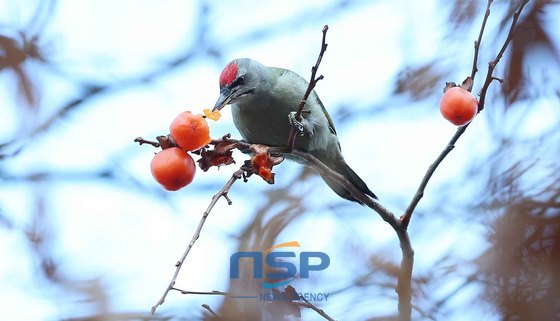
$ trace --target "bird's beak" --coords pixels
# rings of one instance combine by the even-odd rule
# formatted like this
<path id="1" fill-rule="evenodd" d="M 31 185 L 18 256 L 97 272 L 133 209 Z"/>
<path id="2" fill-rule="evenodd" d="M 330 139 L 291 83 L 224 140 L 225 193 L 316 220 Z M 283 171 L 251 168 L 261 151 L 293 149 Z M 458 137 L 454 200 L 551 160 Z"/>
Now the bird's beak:
<path id="1" fill-rule="evenodd" d="M 217 101 L 212 111 L 220 110 L 227 105 L 231 101 L 233 97 L 233 93 L 231 89 L 227 87 L 223 87 L 220 92 L 220 96 Z"/>

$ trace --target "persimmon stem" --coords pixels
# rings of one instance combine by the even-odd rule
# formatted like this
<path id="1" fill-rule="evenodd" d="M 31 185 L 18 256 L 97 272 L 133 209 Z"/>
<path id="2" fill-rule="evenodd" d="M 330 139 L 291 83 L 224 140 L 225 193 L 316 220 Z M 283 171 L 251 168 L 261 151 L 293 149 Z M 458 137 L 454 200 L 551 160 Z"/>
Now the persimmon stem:
<path id="1" fill-rule="evenodd" d="M 139 145 L 146 144 L 152 145 L 154 147 L 160 147 L 160 144 L 158 142 L 154 141 L 146 140 L 141 137 L 138 137 L 134 139 L 134 143 L 135 142 L 139 143 Z"/>

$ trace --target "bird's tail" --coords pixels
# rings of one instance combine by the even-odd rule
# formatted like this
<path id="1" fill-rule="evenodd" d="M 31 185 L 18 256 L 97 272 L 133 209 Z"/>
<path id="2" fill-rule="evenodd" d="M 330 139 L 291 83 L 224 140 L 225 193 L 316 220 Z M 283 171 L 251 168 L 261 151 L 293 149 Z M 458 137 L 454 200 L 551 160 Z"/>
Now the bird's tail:
<path id="1" fill-rule="evenodd" d="M 367 185 L 348 165 L 344 160 L 341 160 L 331 169 L 346 177 L 359 191 L 372 198 L 378 199 L 376 195 L 369 189 Z M 330 188 L 341 197 L 358 203 L 364 206 L 363 202 L 362 202 L 352 196 L 352 194 L 347 189 L 347 188 L 340 184 L 335 180 L 325 176 L 322 176 L 323 179 Z"/>

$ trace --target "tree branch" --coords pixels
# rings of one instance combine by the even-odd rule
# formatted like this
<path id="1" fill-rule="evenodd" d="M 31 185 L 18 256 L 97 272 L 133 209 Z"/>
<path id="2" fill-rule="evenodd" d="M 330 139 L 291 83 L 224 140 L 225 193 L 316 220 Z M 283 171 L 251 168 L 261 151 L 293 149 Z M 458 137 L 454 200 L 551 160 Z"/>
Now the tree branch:
<path id="1" fill-rule="evenodd" d="M 406 226 L 390 211 L 379 203 L 378 201 L 368 197 L 362 193 L 349 181 L 343 176 L 328 167 L 312 155 L 294 149 L 290 154 L 304 161 L 321 174 L 321 176 L 329 176 L 329 178 L 335 179 L 337 183 L 345 187 L 351 194 L 355 198 L 379 214 L 383 220 L 387 222 L 395 231 L 399 239 L 402 254 L 400 271 L 397 284 L 399 320 L 411 320 L 411 288 L 414 253 Z"/>
<path id="2" fill-rule="evenodd" d="M 431 177 L 439 165 L 448 154 L 452 151 L 455 146 L 455 144 L 466 130 L 469 124 L 458 128 L 453 137 L 433 163 L 431 164 L 423 178 L 411 202 L 405 211 L 401 219 L 405 227 L 407 227 L 410 221 L 413 212 L 424 194 L 425 189 Z M 499 52 L 494 60 L 490 62 L 485 80 L 480 92 L 479 107 L 478 106 L 479 112 L 484 108 L 485 100 L 488 88 L 491 83 L 495 78 L 493 72 L 515 34 L 517 21 L 521 12 L 529 0 L 522 0 L 518 10 L 514 13 L 511 26 L 507 37 Z M 486 17 L 483 21 L 479 35 L 479 42 L 486 24 Z M 478 56 L 478 46 L 475 46 L 475 55 L 474 59 L 476 60 Z M 489 13 L 489 7 L 492 2 L 493 1 L 489 0 L 486 13 Z M 473 72 L 475 72 L 476 67 L 476 63 L 473 63 Z"/>
<path id="3" fill-rule="evenodd" d="M 413 213 L 416 207 L 422 198 L 424 194 L 425 189 L 429 181 L 436 170 L 445 157 L 454 149 L 456 143 L 461 136 L 465 131 L 468 125 L 464 126 L 458 127 L 456 132 L 449 142 L 436 159 L 429 167 L 422 180 L 416 192 L 407 208 L 404 213 L 401 219 L 403 225 L 406 229 L 410 222 Z"/>
<path id="4" fill-rule="evenodd" d="M 329 321 L 336 321 L 332 317 L 327 314 L 324 310 L 319 308 L 313 304 L 303 297 L 299 298 L 305 302 L 298 302 L 296 301 L 292 302 L 293 304 L 311 309 L 313 310 L 325 319 Z"/>
<path id="5" fill-rule="evenodd" d="M 485 81 L 479 95 L 480 96 L 478 110 L 479 112 L 483 110 L 485 105 L 485 100 L 488 88 L 494 79 L 493 74 L 494 70 L 498 63 L 499 63 L 509 44 L 515 35 L 517 22 L 522 11 L 525 6 L 528 2 L 528 0 L 522 0 L 519 7 L 516 11 L 513 16 L 512 22 L 506 39 L 500 50 L 493 61 L 489 62 L 488 69 Z"/>
<path id="6" fill-rule="evenodd" d="M 173 287 L 169 290 L 172 290 L 180 292 L 181 294 L 188 295 L 213 295 L 226 296 L 230 295 L 229 293 L 221 291 L 213 290 L 215 291 L 194 291 L 184 290 L 174 287 Z"/>
<path id="7" fill-rule="evenodd" d="M 494 0 L 488 0 L 484 17 L 482 23 L 478 38 L 479 39 L 475 40 L 474 47 L 474 53 L 473 64 L 471 73 L 470 77 L 473 82 L 474 82 L 475 77 L 478 70 L 477 64 L 478 62 L 479 50 L 485 28 L 487 21 L 488 18 L 490 14 L 490 7 L 493 1 Z M 472 89 L 472 84 L 471 86 L 471 91 Z"/>
<path id="8" fill-rule="evenodd" d="M 287 301 L 292 304 L 303 307 L 308 308 L 313 310 L 327 320 L 332 321 L 336 321 L 331 317 L 323 310 L 319 308 L 310 302 L 302 296 L 298 296 L 299 301 L 300 300 L 304 302 L 292 301 Z M 236 297 L 240 297 L 237 295 L 233 295 L 230 293 L 216 290 L 212 291 L 192 291 L 184 290 L 177 288 L 173 287 L 171 290 L 179 291 L 182 294 L 206 295 L 216 295 L 229 297 L 231 296 Z M 208 308 L 203 305 L 204 309 L 208 309 Z M 218 314 L 212 313 L 216 316 Z"/>
<path id="9" fill-rule="evenodd" d="M 400 229 L 405 231 L 405 233 L 399 233 L 399 229 L 395 229 L 399 238 L 403 255 L 397 288 L 399 296 L 399 320 L 408 321 L 411 319 L 411 277 L 413 265 L 413 254 L 408 235 L 406 231 L 410 222 L 413 213 L 423 196 L 426 187 L 432 176 L 445 157 L 454 149 L 456 143 L 466 130 L 469 124 L 458 128 L 452 138 L 433 163 L 429 167 L 409 205 L 402 216 L 401 221 Z M 479 104 L 479 113 L 484 107 L 485 99 L 487 91 L 491 82 L 497 78 L 493 76 L 494 69 L 499 62 L 505 51 L 515 34 L 516 24 L 520 14 L 528 0 L 522 0 L 521 4 L 513 16 L 512 23 L 507 37 L 502 47 L 494 60 L 490 62 L 488 70 L 484 84 L 481 90 Z M 470 91 L 477 71 L 477 63 L 480 45 L 488 17 L 490 13 L 490 7 L 493 0 L 488 0 L 485 15 L 477 41 L 475 41 L 475 51 L 473 61 L 473 67 L 471 73 L 471 84 Z"/>
<path id="10" fill-rule="evenodd" d="M 227 183 L 223 186 L 221 190 L 213 196 L 211 201 L 206 210 L 203 214 L 198 226 L 188 246 L 179 261 L 175 264 L 176 268 L 171 280 L 168 285 L 160 299 L 156 303 L 151 309 L 152 314 L 156 314 L 155 313 L 158 307 L 163 304 L 170 290 L 176 290 L 174 287 L 177 278 L 183 264 L 190 251 L 199 237 L 202 229 L 208 216 L 218 200 L 222 197 L 226 198 L 229 204 L 231 205 L 231 200 L 227 196 L 228 193 L 233 184 L 239 179 L 243 177 L 244 171 L 243 169 L 239 169 L 234 173 Z"/>
<path id="11" fill-rule="evenodd" d="M 221 318 L 211 309 L 211 307 L 207 304 L 202 304 L 202 307 L 208 311 L 215 317 L 219 319 Z"/>
<path id="12" fill-rule="evenodd" d="M 468 124 L 459 128 L 444 149 L 428 169 L 408 207 L 401 218 L 397 219 L 393 213 L 384 207 L 377 201 L 360 192 L 346 177 L 334 171 L 310 154 L 294 149 L 296 134 L 295 128 L 291 129 L 287 146 L 283 148 L 279 147 L 269 147 L 269 153 L 285 156 L 289 155 L 298 158 L 319 172 L 322 177 L 327 176 L 346 188 L 354 198 L 378 213 L 395 231 L 398 237 L 402 253 L 401 267 L 397 284 L 399 320 L 406 321 L 411 320 L 411 288 L 414 253 L 407 229 L 414 211 L 424 194 L 425 188 L 438 166 L 451 151 L 468 126 Z M 175 272 L 168 286 L 160 299 L 152 308 L 152 315 L 159 305 L 163 304 L 168 293 L 173 289 L 185 294 L 201 294 L 226 295 L 226 293 L 217 291 L 207 292 L 182 291 L 174 287 L 179 272 L 190 250 L 198 238 L 208 215 L 220 197 L 225 197 L 231 205 L 227 194 L 233 183 L 244 175 L 244 171 L 241 167 L 214 197 L 202 217 L 198 227 L 182 257 L 177 263 Z M 517 20 L 528 0 L 523 0 L 519 8 L 514 15 L 508 36 L 495 59 L 490 62 L 485 82 L 481 90 L 479 105 L 479 112 L 483 109 L 486 93 L 491 82 L 495 79 L 493 72 L 515 34 Z M 300 119 L 307 99 L 322 76 L 315 77 L 324 53 L 327 49 L 326 34 L 328 26 L 324 25 L 321 49 L 315 65 L 313 67 L 308 87 L 298 107 L 295 119 Z M 488 0 L 486 11 L 478 38 L 475 42 L 475 50 L 471 80 L 476 75 L 479 50 L 482 37 L 490 11 L 492 0 Z M 250 150 L 251 144 L 231 139 L 225 136 L 221 139 L 235 144 L 236 148 L 244 150 Z M 320 309 L 304 300 L 307 305 L 328 320 L 333 320 Z"/>
<path id="13" fill-rule="evenodd" d="M 321 48 L 315 65 L 311 69 L 311 75 L 309 83 L 306 92 L 301 100 L 299 105 L 295 116 L 298 121 L 301 121 L 301 116 L 304 107 L 309 96 L 313 90 L 319 80 L 323 79 L 323 76 L 316 77 L 317 72 L 323 56 L 327 48 L 326 39 L 326 34 L 328 30 L 328 25 L 324 25 L 322 32 L 323 33 L 322 37 Z M 293 150 L 295 145 L 296 134 L 296 129 L 292 127 L 290 132 L 286 149 L 289 152 Z"/>

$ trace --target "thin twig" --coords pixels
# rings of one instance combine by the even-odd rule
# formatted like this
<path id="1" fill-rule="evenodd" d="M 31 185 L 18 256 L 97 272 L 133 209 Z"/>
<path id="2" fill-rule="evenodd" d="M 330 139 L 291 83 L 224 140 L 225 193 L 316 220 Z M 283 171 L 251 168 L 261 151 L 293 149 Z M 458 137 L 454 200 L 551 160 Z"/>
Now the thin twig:
<path id="1" fill-rule="evenodd" d="M 296 120 L 301 121 L 301 115 L 307 100 L 319 80 L 323 79 L 323 76 L 316 77 L 317 72 L 323 56 L 327 48 L 326 38 L 326 34 L 328 30 L 328 25 L 324 25 L 322 32 L 322 39 L 320 52 L 318 56 L 317 60 L 314 66 L 312 67 L 310 80 L 306 91 L 303 97 L 300 102 L 295 116 Z M 289 152 L 293 150 L 295 145 L 295 141 L 297 134 L 296 129 L 292 126 L 287 143 L 286 150 Z"/>
<path id="2" fill-rule="evenodd" d="M 305 302 L 302 302 L 294 301 L 293 304 L 312 309 L 325 319 L 331 321 L 336 321 L 332 317 L 327 314 L 324 310 L 319 308 L 310 302 L 302 296 L 299 298 Z"/>
<path id="3" fill-rule="evenodd" d="M 154 147 L 160 147 L 160 144 L 158 142 L 154 141 L 146 140 L 141 137 L 138 137 L 134 139 L 134 143 L 135 142 L 139 143 L 139 145 L 146 144 L 152 145 Z"/>
<path id="4" fill-rule="evenodd" d="M 443 160 L 454 148 L 456 143 L 460 137 L 466 130 L 467 126 L 463 126 L 458 128 L 456 132 L 446 146 L 438 156 L 434 162 L 430 165 L 421 182 L 418 188 L 409 205 L 405 211 L 401 219 L 404 227 L 408 227 L 413 213 L 416 207 L 422 198 L 424 194 L 425 189 L 428 183 L 435 171 Z"/>
<path id="5" fill-rule="evenodd" d="M 474 84 L 474 81 L 475 77 L 478 70 L 477 63 L 478 65 L 478 60 L 480 44 L 481 44 L 482 38 L 488 18 L 490 14 L 490 7 L 493 1 L 494 0 L 488 0 L 484 17 L 482 23 L 478 38 L 475 42 L 474 45 L 475 50 L 474 51 L 474 56 L 472 69 L 470 77 Z M 472 90 L 472 85 L 471 88 Z"/>
<path id="6" fill-rule="evenodd" d="M 225 296 L 229 296 L 229 293 L 227 292 L 219 291 L 215 290 L 211 291 L 196 291 L 184 290 L 174 287 L 172 287 L 171 290 L 177 291 L 181 293 L 182 294 L 189 295 L 187 294 L 194 295 L 214 295 Z"/>
<path id="7" fill-rule="evenodd" d="M 208 311 L 215 317 L 219 318 L 219 316 L 212 310 L 208 304 L 202 304 L 202 307 Z"/>
<path id="8" fill-rule="evenodd" d="M 478 108 L 479 113 L 484 109 L 486 95 L 490 84 L 495 79 L 493 76 L 493 72 L 498 63 L 499 63 L 509 44 L 515 35 L 516 31 L 516 25 L 520 15 L 523 9 L 529 0 L 522 0 L 519 7 L 516 11 L 513 16 L 512 22 L 509 30 L 508 35 L 502 47 L 496 56 L 495 59 L 488 64 L 488 70 L 486 78 L 482 88 L 480 92 L 480 96 Z"/>
<path id="9" fill-rule="evenodd" d="M 455 144 L 465 131 L 469 124 L 465 125 L 466 126 L 459 127 L 453 137 L 433 163 L 431 164 L 421 182 L 414 197 L 402 216 L 402 221 L 404 226 L 407 227 L 410 221 L 413 212 L 424 194 L 425 189 L 431 177 L 439 165 L 455 146 Z M 529 0 L 523 0 L 520 5 L 517 11 L 514 13 L 511 26 L 507 37 L 499 52 L 494 60 L 490 62 L 484 84 L 481 89 L 479 103 L 479 113 L 484 107 L 486 94 L 490 84 L 495 78 L 493 74 L 494 69 L 500 60 L 512 39 L 515 34 L 517 21 L 522 10 Z M 482 30 L 485 26 L 485 20 L 481 27 Z M 480 35 L 484 32 L 481 30 Z"/>
<path id="10" fill-rule="evenodd" d="M 199 295 L 216 295 L 228 297 L 238 297 L 237 295 L 233 295 L 230 293 L 216 290 L 212 291 L 197 291 L 183 290 L 178 288 L 172 287 L 171 291 L 172 290 L 178 291 L 182 294 Z M 300 296 L 299 299 L 305 302 L 295 301 L 291 302 L 296 305 L 312 309 L 327 320 L 332 321 L 336 321 L 331 317 L 323 310 L 314 305 L 302 296 Z M 208 305 L 204 304 L 202 306 L 215 316 L 219 316 L 215 312 L 210 309 Z"/>
<path id="11" fill-rule="evenodd" d="M 198 226 L 188 246 L 179 261 L 175 264 L 176 268 L 172 278 L 160 299 L 156 303 L 151 309 L 152 314 L 156 314 L 155 313 L 158 307 L 163 304 L 169 292 L 174 289 L 175 283 L 181 268 L 185 260 L 193 246 L 199 237 L 202 229 L 207 218 L 213 208 L 219 199 L 222 197 L 226 198 L 229 204 L 231 205 L 231 200 L 227 199 L 227 195 L 232 185 L 239 179 L 243 177 L 244 170 L 240 169 L 234 173 L 227 183 L 223 186 L 221 190 L 213 196 L 211 201 L 206 210 L 203 214 Z"/>
<path id="12" fill-rule="evenodd" d="M 411 276 L 413 265 L 413 252 L 407 252 L 412 250 L 408 233 L 401 233 L 396 229 L 400 242 L 403 255 L 397 288 L 399 299 L 399 320 L 404 321 L 409 321 L 411 318 Z M 426 187 L 433 174 L 443 160 L 454 148 L 456 143 L 466 130 L 469 124 L 459 127 L 449 142 L 436 159 L 429 167 L 409 205 L 405 211 L 401 218 L 401 228 L 406 231 L 410 222 L 413 212 L 422 198 Z M 529 0 L 523 0 L 518 9 L 513 16 L 512 23 L 507 37 L 502 47 L 494 60 L 490 63 L 484 84 L 481 90 L 479 104 L 479 112 L 484 108 L 484 104 L 487 91 L 491 82 L 497 78 L 493 76 L 494 69 L 499 62 L 505 51 L 515 34 L 515 27 L 520 13 Z M 480 44 L 482 37 L 490 11 L 490 6 L 493 0 L 488 0 L 486 11 L 481 27 L 478 39 L 475 43 L 475 52 L 473 62 L 473 68 L 471 74 L 471 80 L 474 80 L 477 70 L 477 62 Z"/>
<path id="13" fill-rule="evenodd" d="M 411 283 L 414 251 L 413 251 L 406 226 L 392 213 L 378 202 L 359 191 L 346 177 L 334 171 L 310 154 L 299 151 L 294 149 L 296 134 L 295 128 L 292 128 L 288 140 L 287 148 L 283 152 L 280 148 L 278 152 L 282 154 L 286 152 L 303 160 L 318 171 L 322 177 L 327 176 L 335 180 L 341 185 L 345 187 L 355 199 L 361 202 L 379 214 L 381 218 L 390 224 L 396 232 L 399 239 L 402 252 L 401 270 L 398 281 L 397 289 L 399 300 L 399 314 L 402 320 L 410 320 L 411 314 Z M 324 53 L 327 49 L 326 38 L 326 33 L 329 27 L 325 25 L 323 29 L 323 33 L 321 49 L 314 67 L 312 67 L 310 81 L 306 93 L 301 101 L 295 118 L 299 120 L 305 104 L 317 81 L 321 80 L 323 76 L 315 77 Z M 273 149 L 269 150 L 272 154 Z"/>

